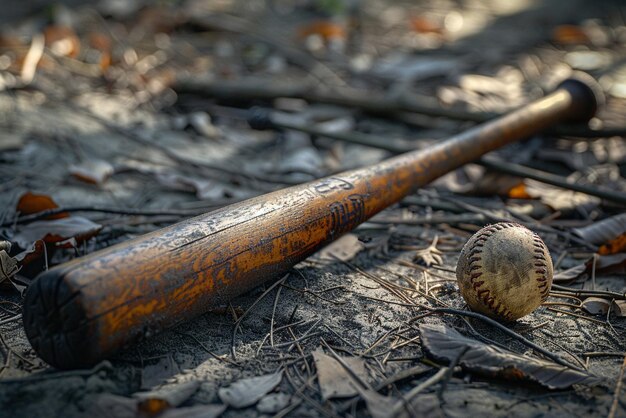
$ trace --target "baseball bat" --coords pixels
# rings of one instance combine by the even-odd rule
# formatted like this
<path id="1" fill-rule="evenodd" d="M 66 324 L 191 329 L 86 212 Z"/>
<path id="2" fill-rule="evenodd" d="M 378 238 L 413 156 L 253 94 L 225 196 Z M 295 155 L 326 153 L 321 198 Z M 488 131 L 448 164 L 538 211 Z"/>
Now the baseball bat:
<path id="1" fill-rule="evenodd" d="M 596 111 L 597 102 L 592 88 L 583 81 L 571 79 L 562 83 L 554 92 L 511 113 L 456 135 L 430 148 L 406 153 L 371 166 L 346 172 L 249 199 L 173 225 L 74 260 L 41 273 L 29 288 L 24 299 L 23 318 L 26 335 L 37 354 L 50 365 L 63 369 L 89 367 L 133 342 L 152 335 L 226 303 L 232 298 L 284 273 L 291 267 L 338 237 L 427 183 L 497 148 L 538 132 L 557 122 L 589 120 Z"/>

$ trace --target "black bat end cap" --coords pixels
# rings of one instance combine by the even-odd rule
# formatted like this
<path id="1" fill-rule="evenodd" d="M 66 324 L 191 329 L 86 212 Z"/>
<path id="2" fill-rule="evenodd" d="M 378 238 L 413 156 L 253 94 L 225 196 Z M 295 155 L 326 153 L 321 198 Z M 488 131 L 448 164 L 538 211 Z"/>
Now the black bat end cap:
<path id="1" fill-rule="evenodd" d="M 601 87 L 595 79 L 586 73 L 575 73 L 573 76 L 563 81 L 558 87 L 567 90 L 571 95 L 573 100 L 572 107 L 571 116 L 566 119 L 571 122 L 578 122 L 583 123 L 587 122 L 594 117 L 598 109 L 604 104 L 605 98 Z"/>
<path id="2" fill-rule="evenodd" d="M 42 273 L 31 285 L 25 295 L 23 307 L 23 320 L 26 335 L 34 350 L 45 362 L 58 369 L 71 369 L 89 367 L 96 362 L 93 357 L 88 330 L 82 324 L 77 322 L 75 318 L 82 318 L 86 316 L 64 279 L 65 271 L 61 268 L 55 268 Z"/>

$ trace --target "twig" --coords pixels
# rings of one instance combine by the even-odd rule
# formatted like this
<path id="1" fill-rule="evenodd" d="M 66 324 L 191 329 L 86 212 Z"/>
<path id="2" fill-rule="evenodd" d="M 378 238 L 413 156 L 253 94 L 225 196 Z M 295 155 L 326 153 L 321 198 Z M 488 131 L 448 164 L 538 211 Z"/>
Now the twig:
<path id="1" fill-rule="evenodd" d="M 415 387 L 403 396 L 394 406 L 390 415 L 391 417 L 395 417 L 399 415 L 402 410 L 406 405 L 410 405 L 411 400 L 420 393 L 426 389 L 444 379 L 448 372 L 449 368 L 447 367 L 442 367 L 436 374 L 431 377 L 421 384 Z"/>
<path id="2" fill-rule="evenodd" d="M 4 325 L 4 324 L 12 322 L 20 319 L 21 317 L 22 319 L 22 314 L 20 313 L 12 317 L 2 320 L 0 320 L 0 325 Z"/>
<path id="3" fill-rule="evenodd" d="M 282 286 L 278 288 L 273 305 L 271 318 L 270 323 L 270 344 L 273 348 L 274 344 L 274 322 L 276 309 L 280 295 L 282 288 Z"/>
<path id="4" fill-rule="evenodd" d="M 470 348 L 469 346 L 465 346 L 462 351 L 458 353 L 458 354 L 449 365 L 441 386 L 437 392 L 437 396 L 440 401 L 440 403 L 444 403 L 443 394 L 453 374 L 455 369 L 459 364 L 465 354 Z"/>
<path id="5" fill-rule="evenodd" d="M 553 284 L 552 289 L 563 293 L 567 292 L 577 297 L 602 296 L 606 296 L 620 300 L 626 300 L 626 292 L 622 293 L 613 292 L 609 291 L 589 290 L 581 289 L 576 289 L 560 285 Z"/>
<path id="6" fill-rule="evenodd" d="M 555 308 L 547 307 L 547 309 L 556 312 L 564 314 L 570 315 L 596 323 L 604 325 L 607 325 L 606 322 L 602 321 L 579 314 Z"/>
<path id="7" fill-rule="evenodd" d="M 283 283 L 289 276 L 290 273 L 288 273 L 279 280 L 274 283 L 260 295 L 246 311 L 238 318 L 234 324 L 233 328 L 233 332 L 231 338 L 231 355 L 236 362 L 235 342 L 236 334 L 242 321 L 251 310 L 268 294 L 276 287 Z"/>
<path id="8" fill-rule="evenodd" d="M 354 381 L 360 385 L 362 389 L 372 390 L 371 386 L 353 371 L 343 358 L 340 357 L 326 342 L 322 337 L 320 341 L 322 345 L 328 349 L 332 357 L 341 365 Z"/>
<path id="9" fill-rule="evenodd" d="M 625 352 L 623 361 L 617 381 L 612 404 L 607 418 L 613 418 L 616 416 L 619 398 L 620 393 L 623 382 L 624 372 L 626 368 L 626 354 Z"/>
<path id="10" fill-rule="evenodd" d="M 582 353 L 582 356 L 585 357 L 622 357 L 626 354 L 622 352 L 585 352 L 587 353 Z"/>
<path id="11" fill-rule="evenodd" d="M 440 106 L 437 100 L 431 97 L 413 93 L 393 95 L 348 88 L 325 90 L 316 89 L 314 83 L 293 83 L 275 82 L 266 80 L 261 82 L 257 79 L 221 80 L 201 80 L 188 78 L 178 80 L 173 88 L 180 93 L 200 94 L 219 99 L 262 100 L 271 100 L 281 97 L 299 98 L 307 101 L 330 104 L 359 109 L 366 112 L 401 117 L 403 112 L 416 113 L 433 117 L 443 117 L 451 119 L 478 122 L 485 122 L 501 115 L 500 113 L 486 112 L 472 112 L 453 109 L 447 109 Z M 565 125 L 552 128 L 547 132 L 565 136 L 586 137 L 599 137 L 622 136 L 626 135 L 626 128 L 621 127 L 595 130 L 583 125 L 573 126 Z"/>
<path id="12" fill-rule="evenodd" d="M 194 335 L 176 331 L 177 334 L 184 336 L 186 336 L 191 338 L 203 349 L 212 357 L 217 360 L 223 362 L 233 365 L 237 366 L 239 365 L 238 363 L 226 358 L 227 357 L 222 357 L 216 354 L 207 347 L 196 337 Z"/>
<path id="13" fill-rule="evenodd" d="M 43 55 L 45 46 L 45 39 L 43 34 L 39 33 L 34 35 L 32 39 L 31 45 L 24 59 L 20 75 L 23 85 L 27 85 L 31 83 L 35 76 L 37 67 Z"/>
<path id="14" fill-rule="evenodd" d="M 15 221 L 18 224 L 26 223 L 47 218 L 50 216 L 70 212 L 94 212 L 116 214 L 132 216 L 161 216 L 165 215 L 180 216 L 194 216 L 205 212 L 205 210 L 184 210 L 166 209 L 154 210 L 144 209 L 122 208 L 114 208 L 87 206 L 74 206 L 72 207 L 63 207 L 45 210 L 37 213 L 18 217 Z M 218 207 L 231 202 L 223 203 L 222 202 L 207 206 L 205 208 Z M 9 226 L 13 224 L 13 221 L 4 221 L 0 226 Z"/>

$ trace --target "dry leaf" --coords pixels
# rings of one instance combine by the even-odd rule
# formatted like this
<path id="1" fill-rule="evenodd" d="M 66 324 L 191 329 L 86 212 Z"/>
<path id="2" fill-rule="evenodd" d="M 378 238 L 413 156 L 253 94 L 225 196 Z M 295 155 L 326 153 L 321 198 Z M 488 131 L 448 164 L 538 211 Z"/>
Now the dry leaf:
<path id="1" fill-rule="evenodd" d="M 515 199 L 532 199 L 532 197 L 526 190 L 525 184 L 523 182 L 511 188 L 508 192 L 508 197 Z"/>
<path id="2" fill-rule="evenodd" d="M 66 56 L 74 58 L 77 57 L 80 51 L 80 40 L 72 28 L 65 26 L 49 26 L 44 30 L 45 42 L 47 47 L 55 54 L 61 56 Z"/>
<path id="3" fill-rule="evenodd" d="M 590 43 L 590 39 L 582 28 L 578 26 L 572 25 L 560 25 L 553 29 L 552 38 L 554 42 L 567 45 L 572 44 L 585 44 Z"/>
<path id="4" fill-rule="evenodd" d="M 226 197 L 231 197 L 236 190 L 214 180 L 187 176 L 174 173 L 156 173 L 156 180 L 162 185 L 177 190 L 195 192 L 196 197 L 200 199 L 220 199 Z"/>
<path id="5" fill-rule="evenodd" d="M 226 410 L 227 406 L 222 404 L 209 404 L 205 405 L 198 405 L 189 407 L 185 407 L 173 409 L 169 409 L 157 416 L 160 418 L 216 418 L 222 415 L 225 410 Z"/>
<path id="6" fill-rule="evenodd" d="M 76 216 L 66 218 L 42 221 L 36 221 L 20 228 L 20 231 L 11 239 L 18 244 L 21 248 L 29 248 L 35 241 L 42 240 L 48 243 L 54 243 L 58 246 L 66 247 L 64 241 L 74 239 L 79 243 L 96 235 L 103 226 L 93 222 L 83 217 Z"/>
<path id="7" fill-rule="evenodd" d="M 5 281 L 9 283 L 11 279 L 17 272 L 19 270 L 17 261 L 12 257 L 4 250 L 0 250 L 0 284 L 1 286 Z"/>
<path id="8" fill-rule="evenodd" d="M 28 215 L 38 213 L 44 211 L 58 208 L 58 206 L 50 196 L 37 194 L 30 192 L 25 192 L 20 198 L 17 205 L 16 210 L 18 212 L 22 215 Z M 68 217 L 69 213 L 62 213 L 54 215 L 48 216 L 47 219 L 58 219 Z"/>
<path id="9" fill-rule="evenodd" d="M 384 396 L 372 390 L 361 391 L 360 395 L 365 401 L 367 409 L 372 418 L 389 418 L 391 413 L 399 400 L 400 399 L 388 396 Z M 404 413 L 400 416 L 404 418 Z"/>
<path id="10" fill-rule="evenodd" d="M 573 231 L 578 236 L 594 245 L 599 245 L 608 243 L 626 232 L 626 212 L 618 215 L 602 220 L 581 228 L 574 228 Z"/>
<path id="11" fill-rule="evenodd" d="M 174 374 L 179 372 L 176 364 L 169 353 L 167 356 L 160 358 L 155 364 L 148 364 L 143 368 L 141 378 L 141 389 L 149 389 L 158 385 Z"/>
<path id="12" fill-rule="evenodd" d="M 464 336 L 454 329 L 444 325 L 422 324 L 420 328 L 421 339 L 424 347 L 428 354 L 439 361 L 451 362 L 461 357 L 459 363 L 464 369 L 492 377 L 496 377 L 514 380 L 524 379 L 534 381 L 552 389 L 561 389 L 569 387 L 574 384 L 587 384 L 592 385 L 601 382 L 598 377 L 545 360 L 520 355 Z"/>
<path id="13" fill-rule="evenodd" d="M 316 35 L 320 37 L 325 41 L 342 40 L 346 38 L 346 31 L 344 26 L 331 21 L 322 20 L 318 21 L 315 21 L 301 27 L 298 32 L 300 38 L 307 38 Z"/>
<path id="14" fill-rule="evenodd" d="M 136 393 L 132 397 L 138 400 L 138 410 L 151 416 L 157 414 L 169 408 L 173 408 L 183 403 L 196 393 L 200 385 L 200 381 L 191 381 L 183 383 L 165 386 L 153 391 Z"/>
<path id="15" fill-rule="evenodd" d="M 436 248 L 438 237 L 435 237 L 433 241 L 430 246 L 425 249 L 417 250 L 414 260 L 419 264 L 429 267 L 433 265 L 440 265 L 443 263 L 442 252 Z"/>
<path id="16" fill-rule="evenodd" d="M 99 63 L 98 63 L 102 71 L 104 71 L 108 69 L 112 62 L 111 53 L 112 45 L 111 38 L 107 35 L 103 33 L 96 32 L 92 32 L 89 36 L 89 45 L 94 49 L 100 52 Z"/>
<path id="17" fill-rule="evenodd" d="M 342 261 L 351 261 L 364 247 L 356 234 L 348 233 L 338 239 L 320 250 L 316 256 L 317 259 L 322 262 L 334 262 L 338 259 Z"/>
<path id="18" fill-rule="evenodd" d="M 619 254 L 606 255 L 602 255 L 596 256 L 596 272 L 613 273 L 618 274 L 622 274 L 626 273 L 626 253 L 617 253 Z M 587 262 L 587 269 L 591 271 L 593 264 L 593 258 Z"/>
<path id="19" fill-rule="evenodd" d="M 432 20 L 424 16 L 417 16 L 410 19 L 410 28 L 414 31 L 421 34 L 429 33 L 432 34 L 441 34 L 443 31 L 441 26 Z"/>
<path id="20" fill-rule="evenodd" d="M 609 312 L 610 302 L 607 300 L 602 298 L 594 297 L 587 297 L 582 303 L 581 307 L 587 312 L 594 315 L 605 315 Z"/>
<path id="21" fill-rule="evenodd" d="M 84 161 L 77 165 L 72 165 L 69 170 L 72 175 L 81 180 L 91 184 L 95 184 L 99 185 L 105 182 L 110 175 L 114 173 L 114 167 L 109 162 L 99 159 L 90 159 Z"/>
<path id="22" fill-rule="evenodd" d="M 616 316 L 621 317 L 626 317 L 626 300 L 614 300 L 611 307 L 611 312 L 613 312 Z"/>
<path id="23" fill-rule="evenodd" d="M 581 264 L 576 266 L 575 266 L 566 270 L 556 273 L 553 278 L 553 282 L 557 283 L 560 282 L 568 282 L 573 280 L 581 276 L 587 269 L 587 264 Z"/>
<path id="24" fill-rule="evenodd" d="M 285 393 L 272 393 L 262 398 L 258 403 L 256 407 L 257 411 L 264 414 L 274 414 L 282 410 L 291 404 L 292 396 Z"/>
<path id="25" fill-rule="evenodd" d="M 188 120 L 189 124 L 193 127 L 195 131 L 204 136 L 211 139 L 217 138 L 220 134 L 220 130 L 212 123 L 210 115 L 205 112 L 195 112 L 188 115 Z"/>
<path id="26" fill-rule="evenodd" d="M 222 402 L 237 409 L 247 407 L 253 405 L 276 387 L 282 381 L 282 371 L 274 373 L 250 378 L 242 379 L 232 384 L 228 387 L 219 389 L 218 394 Z"/>
<path id="27" fill-rule="evenodd" d="M 339 397 L 350 397 L 359 394 L 352 381 L 352 377 L 337 360 L 323 352 L 321 347 L 312 352 L 318 374 L 318 379 L 323 400 Z M 343 359 L 353 372 L 363 380 L 368 380 L 368 373 L 363 359 L 358 357 L 344 357 Z"/>
<path id="28" fill-rule="evenodd" d="M 137 418 L 137 400 L 107 393 L 94 396 L 91 396 L 87 399 L 90 401 L 86 403 L 87 407 L 84 415 L 93 418 L 109 418 L 113 417 L 118 418 Z"/>
<path id="29" fill-rule="evenodd" d="M 607 255 L 614 254 L 622 252 L 626 252 L 626 232 L 625 232 L 615 238 L 610 240 L 599 248 L 598 253 L 602 255 Z"/>

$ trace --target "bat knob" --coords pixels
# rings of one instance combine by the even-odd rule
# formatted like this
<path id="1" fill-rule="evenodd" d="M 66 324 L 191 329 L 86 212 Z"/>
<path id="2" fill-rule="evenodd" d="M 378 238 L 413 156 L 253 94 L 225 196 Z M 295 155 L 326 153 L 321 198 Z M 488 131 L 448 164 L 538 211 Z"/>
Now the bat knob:
<path id="1" fill-rule="evenodd" d="M 68 287 L 64 278 L 65 270 L 61 267 L 57 267 L 41 274 L 29 288 L 25 296 L 23 308 L 23 321 L 26 335 L 33 348 L 44 361 L 53 366 L 60 369 L 67 369 L 81 367 L 90 367 L 98 361 L 91 356 L 92 339 L 89 331 L 89 323 L 80 321 L 87 316 L 83 311 L 79 299 L 79 294 Z"/>
<path id="2" fill-rule="evenodd" d="M 254 107 L 250 109 L 248 120 L 247 120 L 250 127 L 255 130 L 266 130 L 274 128 L 274 125 L 271 119 L 271 110 L 258 107 Z"/>
<path id="3" fill-rule="evenodd" d="M 599 107 L 603 105 L 606 100 L 601 87 L 595 79 L 586 73 L 576 72 L 573 76 L 565 80 L 559 84 L 558 89 L 563 89 L 569 92 L 572 97 L 572 108 L 566 120 L 569 122 L 576 122 L 585 123 L 594 117 Z"/>

